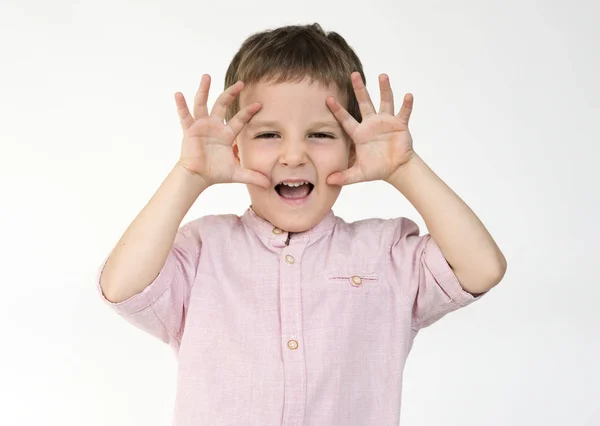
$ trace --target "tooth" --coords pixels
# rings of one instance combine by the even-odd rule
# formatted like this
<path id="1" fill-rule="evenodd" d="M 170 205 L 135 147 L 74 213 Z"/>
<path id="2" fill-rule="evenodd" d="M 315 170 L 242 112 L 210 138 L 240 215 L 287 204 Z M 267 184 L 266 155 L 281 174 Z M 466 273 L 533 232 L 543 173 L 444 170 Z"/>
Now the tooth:
<path id="1" fill-rule="evenodd" d="M 282 185 L 285 185 L 291 187 L 297 187 L 305 184 L 309 184 L 309 182 L 308 181 L 305 181 L 301 182 L 282 182 Z"/>

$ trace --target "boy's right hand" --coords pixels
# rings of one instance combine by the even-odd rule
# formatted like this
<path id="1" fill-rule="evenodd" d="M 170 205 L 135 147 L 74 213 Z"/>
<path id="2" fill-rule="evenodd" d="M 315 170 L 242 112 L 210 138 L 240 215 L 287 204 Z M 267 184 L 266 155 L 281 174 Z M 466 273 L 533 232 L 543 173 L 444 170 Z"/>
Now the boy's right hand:
<path id="1" fill-rule="evenodd" d="M 225 115 L 228 107 L 244 88 L 244 83 L 239 81 L 225 90 L 216 101 L 209 116 L 207 102 L 210 85 L 210 75 L 204 74 L 194 100 L 194 116 L 191 115 L 182 92 L 176 92 L 175 99 L 182 128 L 184 134 L 180 157 L 178 164 L 191 173 L 200 176 L 207 186 L 222 183 L 238 183 L 253 184 L 267 188 L 271 185 L 270 180 L 264 175 L 258 172 L 240 167 L 233 153 L 232 145 L 235 139 L 245 125 L 262 107 L 260 103 L 254 103 L 241 110 L 225 125 L 224 121 Z"/>

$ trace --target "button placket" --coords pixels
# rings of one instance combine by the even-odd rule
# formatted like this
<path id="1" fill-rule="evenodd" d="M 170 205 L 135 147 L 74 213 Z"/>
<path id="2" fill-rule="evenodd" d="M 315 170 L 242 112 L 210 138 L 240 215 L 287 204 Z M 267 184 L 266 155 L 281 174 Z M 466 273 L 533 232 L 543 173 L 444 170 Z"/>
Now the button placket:
<path id="1" fill-rule="evenodd" d="M 287 245 L 286 241 L 288 236 L 287 232 L 279 228 L 276 227 L 272 229 L 273 238 L 270 238 L 270 245 L 277 248 L 283 248 L 287 247 Z"/>
<path id="2" fill-rule="evenodd" d="M 285 246 L 280 255 L 280 298 L 281 320 L 281 341 L 285 381 L 284 400 L 283 425 L 295 425 L 300 423 L 304 417 L 305 408 L 306 388 L 305 356 L 302 343 L 301 259 L 307 240 L 291 240 L 289 247 Z"/>

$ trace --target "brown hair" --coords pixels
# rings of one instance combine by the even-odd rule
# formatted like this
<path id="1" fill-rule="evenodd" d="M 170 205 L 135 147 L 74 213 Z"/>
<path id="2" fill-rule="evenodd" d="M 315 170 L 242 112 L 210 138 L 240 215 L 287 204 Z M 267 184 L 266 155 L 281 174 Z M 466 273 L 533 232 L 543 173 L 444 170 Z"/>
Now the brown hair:
<path id="1" fill-rule="evenodd" d="M 334 84 L 347 102 L 346 109 L 359 123 L 362 119 L 350 77 L 351 72 L 358 71 L 366 85 L 366 81 L 361 62 L 358 57 L 342 36 L 335 32 L 325 32 L 317 22 L 311 25 L 291 25 L 256 33 L 247 38 L 233 58 L 227 70 L 225 78 L 225 89 L 242 79 L 246 86 L 263 81 L 271 81 L 275 83 L 290 82 L 298 82 L 307 77 L 312 81 L 317 81 L 327 86 Z M 239 110 L 239 95 L 227 110 L 226 121 L 230 120 Z"/>

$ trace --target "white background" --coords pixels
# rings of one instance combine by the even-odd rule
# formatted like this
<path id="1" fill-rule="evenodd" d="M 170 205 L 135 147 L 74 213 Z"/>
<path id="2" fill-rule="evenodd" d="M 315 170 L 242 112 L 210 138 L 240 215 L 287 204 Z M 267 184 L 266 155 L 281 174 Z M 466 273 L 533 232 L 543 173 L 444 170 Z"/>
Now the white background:
<path id="1" fill-rule="evenodd" d="M 214 77 L 210 103 L 220 94 L 227 65 L 245 38 L 255 32 L 285 24 L 320 23 L 325 29 L 340 32 L 362 59 L 373 99 L 378 106 L 377 74 L 388 72 L 397 100 L 410 91 L 416 99 L 410 125 L 416 151 L 477 213 L 508 258 L 508 271 L 502 283 L 479 302 L 444 318 L 420 334 L 406 366 L 402 425 L 510 425 L 599 425 L 600 417 L 598 398 L 600 343 L 598 267 L 598 160 L 600 98 L 598 3 L 591 1 L 370 1 L 366 2 L 282 1 L 42 1 L 0 0 L 0 330 L 0 425 L 170 425 L 175 394 L 176 360 L 170 348 L 130 325 L 101 303 L 93 282 L 100 263 L 179 158 L 181 133 L 172 94 L 181 90 L 190 102 L 204 72 Z M 421 217 L 400 193 L 382 181 L 345 187 L 333 211 L 348 221 L 371 217 L 409 216 L 427 232 Z M 221 185 L 204 192 L 184 220 L 215 213 L 243 213 L 250 203 L 244 185 Z"/>

